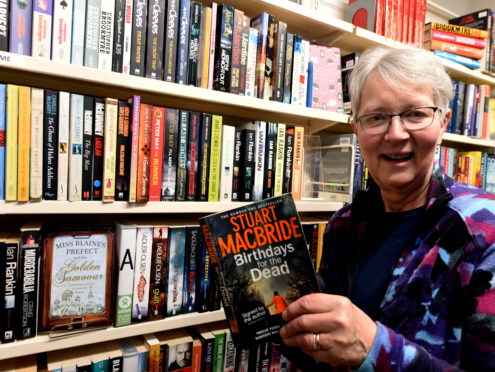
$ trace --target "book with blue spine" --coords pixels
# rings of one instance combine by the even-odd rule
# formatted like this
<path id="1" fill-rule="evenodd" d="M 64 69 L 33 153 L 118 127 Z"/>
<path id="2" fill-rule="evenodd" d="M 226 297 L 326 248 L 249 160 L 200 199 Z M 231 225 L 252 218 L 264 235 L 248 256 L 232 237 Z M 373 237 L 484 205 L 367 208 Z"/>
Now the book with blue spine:
<path id="1" fill-rule="evenodd" d="M 206 244 L 201 233 L 201 242 L 200 247 L 198 251 L 197 258 L 197 267 L 198 269 L 196 275 L 196 305 L 195 307 L 197 312 L 204 312 L 209 311 L 208 302 L 208 296 L 210 291 L 211 283 L 211 268 L 210 259 L 207 250 Z"/>
<path id="2" fill-rule="evenodd" d="M 191 7 L 190 4 L 190 0 L 180 0 L 180 8 L 179 31 L 178 40 L 177 61 L 176 82 L 180 84 L 187 85 L 188 73 L 188 53 L 189 47 L 190 11 Z"/>
<path id="3" fill-rule="evenodd" d="M 86 17 L 86 24 L 84 50 L 84 66 L 96 68 L 98 67 L 98 56 L 99 34 L 101 0 L 87 0 Z"/>
<path id="4" fill-rule="evenodd" d="M 169 228 L 169 253 L 168 282 L 167 305 L 166 309 L 167 316 L 172 316 L 180 314 L 183 312 L 183 292 L 184 270 L 186 235 L 186 227 L 174 227 Z"/>
<path id="5" fill-rule="evenodd" d="M 446 52 L 444 51 L 434 50 L 435 55 L 441 58 L 456 62 L 463 65 L 473 69 L 476 69 L 480 68 L 481 64 L 479 60 L 478 60 L 463 56 L 452 53 Z"/>
<path id="6" fill-rule="evenodd" d="M 9 51 L 13 53 L 30 56 L 31 55 L 32 39 L 32 26 L 33 4 L 33 0 L 27 0 L 23 1 L 10 1 L 11 8 L 10 11 L 10 22 L 9 26 L 10 30 L 9 47 Z"/>
<path id="7" fill-rule="evenodd" d="M 6 84 L 0 84 L 0 201 L 5 199 L 5 156 L 6 122 Z"/>
<path id="8" fill-rule="evenodd" d="M 188 313 L 196 311 L 196 274 L 198 270 L 197 263 L 197 256 L 201 248 L 201 230 L 199 226 L 187 226 L 186 231 L 187 235 L 186 240 L 185 258 L 184 271 L 184 279 L 183 302 L 183 313 Z"/>

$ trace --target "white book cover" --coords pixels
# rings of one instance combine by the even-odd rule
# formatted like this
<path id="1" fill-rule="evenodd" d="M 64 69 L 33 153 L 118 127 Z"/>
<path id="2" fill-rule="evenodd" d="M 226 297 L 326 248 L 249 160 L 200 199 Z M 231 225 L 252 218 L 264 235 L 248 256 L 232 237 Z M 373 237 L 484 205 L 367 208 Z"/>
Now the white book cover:
<path id="1" fill-rule="evenodd" d="M 104 1 L 101 2 L 100 14 L 99 35 L 98 60 L 98 69 L 108 71 L 112 70 L 113 35 L 114 27 L 115 1 Z"/>
<path id="2" fill-rule="evenodd" d="M 294 35 L 293 60 L 292 66 L 293 66 L 292 74 L 291 89 L 291 104 L 298 105 L 302 104 L 299 97 L 299 87 L 300 83 L 299 81 L 301 72 L 302 54 L 302 39 L 299 35 Z"/>
<path id="3" fill-rule="evenodd" d="M 140 322 L 146 320 L 148 316 L 149 294 L 149 284 L 151 268 L 153 232 L 153 228 L 151 227 L 138 226 L 136 238 L 136 255 L 133 285 L 132 322 Z"/>
<path id="4" fill-rule="evenodd" d="M 80 65 L 84 65 L 84 46 L 85 38 L 86 16 L 86 0 L 74 0 L 73 7 L 72 39 L 71 52 L 71 64 Z"/>
<path id="5" fill-rule="evenodd" d="M 286 124 L 278 123 L 277 128 L 276 153 L 275 151 L 275 169 L 274 192 L 274 196 L 278 196 L 282 195 L 283 184 L 284 172 L 284 166 L 285 144 Z"/>
<path id="6" fill-rule="evenodd" d="M 31 135 L 30 158 L 30 200 L 41 200 L 42 196 L 43 178 L 43 140 L 44 94 L 43 89 L 35 88 L 31 88 Z"/>
<path id="7" fill-rule="evenodd" d="M 136 257 L 136 246 L 137 228 L 135 224 L 128 222 L 116 222 L 116 237 L 118 261 L 118 281 L 115 312 L 115 327 L 131 324 L 132 316 L 133 290 L 135 261 Z"/>
<path id="8" fill-rule="evenodd" d="M 309 59 L 309 41 L 305 40 L 302 40 L 301 68 L 300 69 L 299 84 L 298 97 L 299 105 L 306 106 L 307 86 L 307 78 Z"/>
<path id="9" fill-rule="evenodd" d="M 104 134 L 104 158 L 103 181 L 103 202 L 110 202 L 115 200 L 115 186 L 116 164 L 117 140 L 118 118 L 118 100 L 111 98 L 105 98 L 105 111 Z"/>
<path id="10" fill-rule="evenodd" d="M 57 195 L 57 200 L 62 201 L 67 200 L 68 194 L 68 155 L 69 133 L 70 111 L 70 93 L 61 91 L 59 94 L 59 102 L 58 143 L 58 150 Z"/>
<path id="11" fill-rule="evenodd" d="M 84 66 L 96 68 L 98 67 L 98 55 L 99 39 L 100 17 L 100 7 L 101 3 L 100 0 L 87 0 L 86 11 L 86 22 L 85 39 L 84 62 Z"/>
<path id="12" fill-rule="evenodd" d="M 130 74 L 131 45 L 132 33 L 132 24 L 133 4 L 133 0 L 126 0 L 125 11 L 124 35 L 123 48 L 123 68 L 122 72 L 125 74 Z"/>
<path id="13" fill-rule="evenodd" d="M 262 199 L 263 192 L 264 170 L 265 156 L 266 134 L 266 130 L 267 125 L 265 121 L 256 121 L 255 148 L 255 160 L 254 181 L 252 195 L 252 200 L 257 201 Z"/>
<path id="14" fill-rule="evenodd" d="M 256 66 L 258 39 L 258 30 L 254 28 L 250 28 L 248 48 L 248 52 L 246 74 L 246 80 L 245 95 L 249 97 L 254 97 L 255 91 L 255 78 Z"/>
<path id="15" fill-rule="evenodd" d="M 53 22 L 52 45 L 52 60 L 58 62 L 71 63 L 71 53 L 72 31 L 72 22 L 73 0 L 62 0 L 64 1 L 55 0 L 53 10 Z"/>
<path id="16" fill-rule="evenodd" d="M 78 201 L 82 200 L 82 150 L 84 111 L 84 96 L 77 94 L 71 94 L 70 120 L 69 137 L 69 178 L 68 201 Z"/>
<path id="17" fill-rule="evenodd" d="M 233 170 L 235 131 L 235 126 L 225 125 L 223 127 L 222 144 L 221 157 L 220 180 L 220 190 L 219 194 L 220 196 L 219 201 L 222 202 L 223 201 L 228 202 L 232 201 L 232 192 Z"/>
<path id="18" fill-rule="evenodd" d="M 35 0 L 33 3 L 32 32 L 32 48 L 31 52 L 33 57 L 38 57 L 47 59 L 51 59 L 52 27 L 53 0 Z"/>

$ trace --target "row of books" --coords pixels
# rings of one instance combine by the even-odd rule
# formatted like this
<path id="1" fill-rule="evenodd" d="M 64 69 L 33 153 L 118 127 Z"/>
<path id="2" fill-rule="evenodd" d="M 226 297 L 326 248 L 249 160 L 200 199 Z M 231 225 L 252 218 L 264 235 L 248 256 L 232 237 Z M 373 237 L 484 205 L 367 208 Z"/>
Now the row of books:
<path id="1" fill-rule="evenodd" d="M 495 155 L 489 153 L 478 151 L 462 151 L 452 148 L 441 146 L 438 155 L 439 163 L 445 171 L 447 175 L 459 182 L 469 184 L 483 189 L 489 192 L 495 192 Z"/>
<path id="2" fill-rule="evenodd" d="M 491 89 L 489 85 L 477 85 L 460 81 L 453 81 L 454 96 L 450 104 L 452 115 L 447 131 L 451 133 L 486 139 L 495 139 L 495 98 L 491 98 Z"/>
<path id="3" fill-rule="evenodd" d="M 141 102 L 139 95 L 125 101 L 8 84 L 0 84 L 0 131 L 4 130 L 5 146 L 0 146 L 0 200 L 14 201 L 59 200 L 101 200 L 108 202 L 119 200 L 134 202 L 188 200 L 211 201 L 245 201 L 256 200 L 293 191 L 296 199 L 300 200 L 304 127 L 258 121 L 237 126 L 222 125 L 222 116 L 150 105 Z"/>
<path id="4" fill-rule="evenodd" d="M 252 19 L 240 10 L 228 5 L 213 3 L 208 7 L 197 1 L 183 0 L 170 1 L 160 0 L 115 0 L 110 1 L 90 0 L 80 0 L 61 2 L 43 1 L 21 7 L 15 2 L 11 3 L 10 17 L 5 34 L 11 37 L 0 35 L 0 50 L 51 59 L 57 61 L 206 88 L 311 107 L 333 110 L 342 110 L 339 49 L 312 45 L 300 36 L 287 32 L 287 24 L 264 12 Z M 2 2 L 3 10 L 8 14 L 9 2 Z"/>
<path id="5" fill-rule="evenodd" d="M 149 334 L 75 348 L 52 351 L 37 356 L 36 354 L 6 361 L 4 366 L 10 371 L 16 371 L 35 372 L 39 371 L 60 372 L 76 371 L 81 372 L 171 372 L 176 371 L 189 372 L 212 371 L 226 372 L 268 369 L 272 371 L 291 372 L 296 370 L 294 365 L 281 353 L 280 345 L 275 343 L 269 343 L 250 349 L 237 348 L 233 343 L 231 335 L 224 323 L 213 323 L 189 328 Z"/>

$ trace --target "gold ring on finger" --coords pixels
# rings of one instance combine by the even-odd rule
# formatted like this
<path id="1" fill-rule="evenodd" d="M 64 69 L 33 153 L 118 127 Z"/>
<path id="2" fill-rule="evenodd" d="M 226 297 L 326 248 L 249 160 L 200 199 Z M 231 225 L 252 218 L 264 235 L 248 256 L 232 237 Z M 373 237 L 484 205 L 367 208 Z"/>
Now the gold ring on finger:
<path id="1" fill-rule="evenodd" d="M 319 340 L 319 333 L 313 333 L 313 343 L 312 350 L 316 352 L 321 350 L 321 348 Z"/>

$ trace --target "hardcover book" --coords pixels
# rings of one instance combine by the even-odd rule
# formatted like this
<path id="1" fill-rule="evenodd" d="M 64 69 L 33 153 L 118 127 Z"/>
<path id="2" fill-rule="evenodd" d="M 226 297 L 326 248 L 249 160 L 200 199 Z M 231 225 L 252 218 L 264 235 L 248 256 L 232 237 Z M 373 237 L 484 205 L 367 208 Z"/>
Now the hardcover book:
<path id="1" fill-rule="evenodd" d="M 239 346 L 248 347 L 277 339 L 282 325 L 281 313 L 287 305 L 302 296 L 319 290 L 315 274 L 297 211 L 291 194 L 284 195 L 205 217 L 199 219 L 215 274 L 219 282 L 222 295 L 222 300 L 234 341 Z"/>

